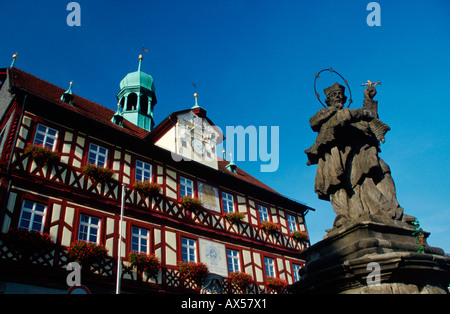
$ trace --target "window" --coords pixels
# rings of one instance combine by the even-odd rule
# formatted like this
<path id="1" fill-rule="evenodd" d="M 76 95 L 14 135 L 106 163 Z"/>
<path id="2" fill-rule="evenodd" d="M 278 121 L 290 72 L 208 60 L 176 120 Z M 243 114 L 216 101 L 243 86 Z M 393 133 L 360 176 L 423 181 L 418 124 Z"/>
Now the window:
<path id="1" fill-rule="evenodd" d="M 184 238 L 182 238 L 182 261 L 185 262 L 196 262 L 196 241 L 192 239 Z"/>
<path id="2" fill-rule="evenodd" d="M 287 214 L 287 217 L 289 228 L 290 233 L 294 233 L 292 232 L 297 231 L 297 225 L 295 217 L 291 215 Z"/>
<path id="3" fill-rule="evenodd" d="M 90 216 L 82 214 L 80 217 L 80 224 L 79 229 L 78 240 L 86 241 L 87 242 L 98 243 L 99 237 L 100 220 L 101 219 Z"/>
<path id="4" fill-rule="evenodd" d="M 186 196 L 190 196 L 193 197 L 193 181 L 185 178 L 184 177 L 180 177 L 180 197 Z"/>
<path id="5" fill-rule="evenodd" d="M 275 277 L 275 270 L 274 263 L 274 259 L 272 258 L 265 257 L 264 259 L 265 267 L 266 277 Z"/>
<path id="6" fill-rule="evenodd" d="M 136 163 L 136 169 L 135 180 L 141 182 L 147 181 L 151 181 L 152 170 L 152 166 L 150 164 L 137 160 Z"/>
<path id="7" fill-rule="evenodd" d="M 58 132 L 58 131 L 49 127 L 45 126 L 41 124 L 38 124 L 33 144 L 36 145 L 42 145 L 47 147 L 51 150 L 54 151 L 56 147 L 56 143 Z"/>
<path id="8" fill-rule="evenodd" d="M 295 282 L 299 280 L 300 280 L 299 270 L 303 267 L 302 266 L 298 264 L 293 264 L 294 280 Z"/>
<path id="9" fill-rule="evenodd" d="M 306 231 L 305 224 L 304 226 L 304 221 L 302 216 L 298 216 L 299 226 L 300 231 Z"/>
<path id="10" fill-rule="evenodd" d="M 225 213 L 229 213 L 234 212 L 234 202 L 233 195 L 223 192 L 222 193 L 222 198 L 223 212 Z"/>
<path id="11" fill-rule="evenodd" d="M 149 231 L 146 229 L 141 228 L 132 226 L 131 245 L 131 251 L 147 253 L 149 253 Z"/>
<path id="12" fill-rule="evenodd" d="M 98 166 L 105 167 L 107 159 L 107 155 L 108 151 L 107 149 L 97 145 L 91 143 L 89 149 L 88 159 L 88 163 L 94 165 Z"/>
<path id="13" fill-rule="evenodd" d="M 22 205 L 21 215 L 19 221 L 19 228 L 23 228 L 30 231 L 34 231 L 43 232 L 46 207 L 44 205 L 25 200 Z"/>
<path id="14" fill-rule="evenodd" d="M 240 271 L 239 255 L 239 251 L 230 249 L 227 249 L 227 253 L 228 267 L 229 273 Z"/>
<path id="15" fill-rule="evenodd" d="M 267 207 L 260 205 L 258 205 L 259 216 L 260 222 L 264 221 L 268 221 L 269 220 Z"/>

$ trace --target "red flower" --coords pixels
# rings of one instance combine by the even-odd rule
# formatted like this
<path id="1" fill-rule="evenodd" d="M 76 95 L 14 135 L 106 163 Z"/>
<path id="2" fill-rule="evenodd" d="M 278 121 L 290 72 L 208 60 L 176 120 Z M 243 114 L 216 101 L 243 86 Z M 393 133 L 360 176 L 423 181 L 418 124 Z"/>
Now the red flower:
<path id="1" fill-rule="evenodd" d="M 135 252 L 134 251 L 129 254 L 130 260 L 131 265 L 136 267 L 139 273 L 143 271 L 147 272 L 147 274 L 151 277 L 156 277 L 160 267 L 160 262 L 159 258 L 154 255 L 149 255 L 145 253 L 141 253 Z"/>
<path id="2" fill-rule="evenodd" d="M 179 261 L 177 264 L 177 269 L 181 277 L 184 278 L 190 279 L 197 282 L 197 283 L 201 283 L 202 281 L 209 273 L 208 267 L 204 263 L 186 262 Z"/>
<path id="3" fill-rule="evenodd" d="M 73 260 L 79 260 L 82 262 L 93 263 L 98 262 L 103 259 L 107 257 L 108 250 L 104 246 L 100 244 L 93 243 L 81 241 L 77 241 L 72 243 L 68 249 L 69 258 Z"/>
<path id="4" fill-rule="evenodd" d="M 153 196 L 159 194 L 161 190 L 161 186 L 159 184 L 155 183 L 151 183 L 147 181 L 143 182 L 136 181 L 134 185 L 134 189 L 146 196 Z"/>
<path id="5" fill-rule="evenodd" d="M 91 164 L 88 164 L 83 167 L 83 172 L 91 181 L 96 182 L 102 183 L 104 182 L 112 179 L 115 173 L 111 170 L 100 166 L 96 166 Z"/>
<path id="6" fill-rule="evenodd" d="M 260 228 L 269 233 L 274 233 L 279 231 L 279 225 L 275 223 L 268 221 L 262 221 Z"/>
<path id="7" fill-rule="evenodd" d="M 309 240 L 309 238 L 307 232 L 301 231 L 294 231 L 290 236 L 294 239 L 301 242 L 305 242 Z"/>
<path id="8" fill-rule="evenodd" d="M 188 196 L 184 196 L 179 200 L 179 204 L 186 210 L 192 211 L 196 211 L 199 210 L 203 208 L 203 204 L 202 203 L 199 199 Z"/>
<path id="9" fill-rule="evenodd" d="M 229 277 L 233 285 L 242 290 L 246 288 L 249 284 L 253 283 L 253 279 L 249 274 L 242 272 L 237 271 L 230 274 Z"/>
<path id="10" fill-rule="evenodd" d="M 34 145 L 30 144 L 32 143 L 28 143 L 24 151 L 26 154 L 30 154 L 32 159 L 36 162 L 36 164 L 40 165 L 41 167 L 50 163 L 53 163 L 59 160 L 59 154 L 60 153 L 51 151 L 49 147 L 42 145 L 44 144 Z"/>
<path id="11" fill-rule="evenodd" d="M 266 284 L 268 288 L 278 293 L 280 293 L 283 291 L 284 291 L 288 284 L 286 280 L 281 279 L 272 277 L 268 277 L 266 281 Z"/>

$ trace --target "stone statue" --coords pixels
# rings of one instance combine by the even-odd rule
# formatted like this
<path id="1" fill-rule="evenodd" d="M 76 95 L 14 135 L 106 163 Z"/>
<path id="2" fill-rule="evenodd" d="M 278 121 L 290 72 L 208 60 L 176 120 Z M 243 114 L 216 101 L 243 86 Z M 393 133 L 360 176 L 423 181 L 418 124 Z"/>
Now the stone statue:
<path id="1" fill-rule="evenodd" d="M 380 151 L 380 142 L 384 143 L 384 137 L 390 127 L 378 119 L 378 102 L 373 99 L 376 94 L 375 83 L 369 82 L 368 86 L 364 92 L 363 108 L 359 109 L 344 108 L 347 98 L 345 94 L 345 87 L 337 83 L 325 89 L 327 107 L 320 110 L 309 120 L 313 131 L 319 132 L 314 145 L 305 151 L 308 158 L 307 165 L 318 164 L 315 182 L 315 191 L 320 199 L 330 201 L 337 215 L 333 226 L 337 228 L 356 219 L 365 219 L 383 221 L 401 221 L 411 217 L 403 214 L 403 209 L 397 201 L 395 187 L 389 167 L 378 155 Z"/>

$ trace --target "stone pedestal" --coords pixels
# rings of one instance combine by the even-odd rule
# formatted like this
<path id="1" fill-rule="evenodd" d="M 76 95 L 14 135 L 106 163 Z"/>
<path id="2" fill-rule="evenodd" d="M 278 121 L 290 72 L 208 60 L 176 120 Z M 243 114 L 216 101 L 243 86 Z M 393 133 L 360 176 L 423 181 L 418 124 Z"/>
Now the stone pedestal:
<path id="1" fill-rule="evenodd" d="M 450 256 L 446 255 L 442 249 L 428 246 L 425 239 L 424 253 L 418 253 L 418 239 L 413 235 L 415 231 L 412 226 L 400 221 L 384 222 L 378 222 L 370 220 L 360 220 L 330 231 L 324 240 L 320 241 L 301 253 L 301 257 L 306 261 L 306 265 L 299 272 L 301 279 L 289 287 L 292 293 L 375 293 L 392 294 L 415 293 L 448 293 L 448 288 L 450 281 Z M 424 232 L 424 238 L 428 237 L 430 233 Z"/>

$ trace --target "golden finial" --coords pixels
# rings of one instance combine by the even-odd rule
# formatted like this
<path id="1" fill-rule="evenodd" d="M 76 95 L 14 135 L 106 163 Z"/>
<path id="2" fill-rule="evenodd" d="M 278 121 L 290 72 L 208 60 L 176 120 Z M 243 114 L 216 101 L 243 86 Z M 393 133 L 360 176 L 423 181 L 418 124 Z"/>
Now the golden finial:
<path id="1" fill-rule="evenodd" d="M 17 52 L 13 54 L 12 57 L 13 58 L 12 62 L 10 66 L 10 68 L 13 68 L 16 60 L 18 59 L 18 54 Z"/>

